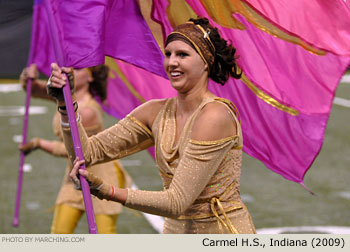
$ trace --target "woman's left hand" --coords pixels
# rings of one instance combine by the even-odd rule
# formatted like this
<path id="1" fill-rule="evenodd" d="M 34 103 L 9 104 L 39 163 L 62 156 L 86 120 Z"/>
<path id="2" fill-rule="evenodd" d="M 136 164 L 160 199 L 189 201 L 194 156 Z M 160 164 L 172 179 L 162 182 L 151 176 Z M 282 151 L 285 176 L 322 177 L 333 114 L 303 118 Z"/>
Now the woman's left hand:
<path id="1" fill-rule="evenodd" d="M 86 162 L 83 160 L 79 160 L 79 156 L 78 158 L 77 156 L 73 163 L 73 167 L 70 173 L 70 177 L 74 184 L 76 190 L 81 190 L 80 180 L 79 180 L 78 176 L 80 173 L 80 166 L 84 164 Z M 88 172 L 83 170 L 82 169 L 81 174 L 84 178 L 87 178 L 87 174 L 84 172 Z"/>
<path id="2" fill-rule="evenodd" d="M 92 194 L 101 199 L 113 200 L 115 192 L 115 188 L 113 186 L 106 184 L 98 177 L 84 169 L 80 169 L 80 166 L 84 164 L 85 162 L 84 160 L 80 160 L 77 156 L 73 163 L 73 168 L 70 174 L 70 176 L 74 184 L 76 189 L 81 190 L 81 186 L 80 181 L 78 178 L 78 174 L 86 179 L 89 185 L 91 194 Z"/>
<path id="3" fill-rule="evenodd" d="M 34 138 L 32 139 L 24 145 L 19 145 L 19 149 L 26 155 L 30 153 L 30 152 L 39 148 L 40 148 L 40 138 Z"/>
<path id="4" fill-rule="evenodd" d="M 33 80 L 37 79 L 39 74 L 36 64 L 32 64 L 28 67 L 24 68 L 21 74 L 20 75 L 19 79 L 22 86 L 23 90 L 26 90 L 27 82 L 28 79 L 33 79 Z"/>
<path id="5" fill-rule="evenodd" d="M 64 105 L 64 97 L 62 89 L 65 86 L 67 77 L 70 87 L 72 94 L 74 91 L 74 73 L 73 68 L 68 67 L 64 67 L 60 68 L 56 63 L 52 63 L 51 66 L 52 72 L 51 70 L 51 75 L 47 83 L 47 94 L 57 100 L 57 102 L 60 106 Z"/>

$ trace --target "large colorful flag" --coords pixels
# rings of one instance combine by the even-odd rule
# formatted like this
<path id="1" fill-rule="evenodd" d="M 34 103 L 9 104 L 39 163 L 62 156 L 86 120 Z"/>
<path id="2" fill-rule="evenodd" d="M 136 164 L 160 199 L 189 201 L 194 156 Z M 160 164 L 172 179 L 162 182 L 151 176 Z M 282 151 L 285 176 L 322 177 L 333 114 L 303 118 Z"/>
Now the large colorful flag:
<path id="1" fill-rule="evenodd" d="M 212 82 L 208 85 L 213 92 L 234 102 L 241 113 L 245 152 L 261 161 L 270 169 L 288 179 L 303 184 L 304 176 L 321 149 L 324 135 L 335 91 L 341 77 L 350 63 L 350 7 L 346 0 L 329 1 L 325 0 L 266 1 L 246 0 L 142 0 L 97 0 L 93 1 L 73 0 L 37 0 L 35 5 L 36 11 L 42 11 L 43 1 L 51 1 L 54 11 L 67 61 L 72 67 L 86 67 L 103 63 L 105 56 L 109 56 L 106 62 L 112 69 L 108 90 L 108 99 L 104 106 L 105 110 L 119 118 L 124 116 L 138 105 L 150 99 L 169 97 L 175 95 L 168 82 L 162 68 L 162 53 L 165 36 L 177 25 L 186 21 L 191 17 L 204 16 L 220 30 L 221 34 L 237 48 L 238 63 L 243 72 L 242 80 L 230 79 L 224 87 Z M 39 56 L 33 58 L 35 63 L 53 61 L 41 54 L 51 55 L 49 45 L 42 39 L 41 51 L 36 50 Z M 45 13 L 33 21 L 45 26 Z"/>

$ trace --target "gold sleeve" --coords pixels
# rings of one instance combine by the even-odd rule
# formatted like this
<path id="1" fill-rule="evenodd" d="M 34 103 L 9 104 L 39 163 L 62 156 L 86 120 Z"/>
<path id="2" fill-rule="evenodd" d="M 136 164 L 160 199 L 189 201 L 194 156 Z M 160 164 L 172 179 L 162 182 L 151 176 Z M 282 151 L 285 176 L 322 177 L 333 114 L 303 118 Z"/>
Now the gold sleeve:
<path id="1" fill-rule="evenodd" d="M 53 145 L 52 155 L 60 157 L 68 157 L 68 155 L 66 149 L 66 148 L 63 142 L 59 141 L 54 141 L 54 147 Z"/>
<path id="2" fill-rule="evenodd" d="M 78 124 L 79 133 L 86 166 L 90 166 L 99 163 L 122 158 L 148 148 L 154 145 L 154 142 L 152 133 L 148 128 L 135 118 L 131 116 L 126 117 L 113 126 L 95 135 L 88 137 L 85 130 L 79 121 Z M 69 127 L 62 127 L 63 139 L 71 161 L 73 162 L 75 158 L 75 154 L 73 144 Z"/>
<path id="3" fill-rule="evenodd" d="M 128 189 L 128 197 L 125 206 L 148 213 L 169 217 L 177 217 L 183 214 L 189 208 L 202 192 L 216 171 L 228 152 L 235 145 L 235 137 L 231 137 L 216 141 L 198 141 L 190 140 L 184 151 L 169 188 L 159 192 L 153 191 L 145 191 Z"/>

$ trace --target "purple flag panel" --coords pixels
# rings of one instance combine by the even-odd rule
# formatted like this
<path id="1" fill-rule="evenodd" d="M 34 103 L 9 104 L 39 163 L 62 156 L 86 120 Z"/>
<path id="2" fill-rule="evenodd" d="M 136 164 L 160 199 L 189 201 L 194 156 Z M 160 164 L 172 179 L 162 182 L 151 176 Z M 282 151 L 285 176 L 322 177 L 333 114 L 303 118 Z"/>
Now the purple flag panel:
<path id="1" fill-rule="evenodd" d="M 105 45 L 105 55 L 120 59 L 153 73 L 166 77 L 166 74 L 163 68 L 163 55 L 158 46 L 156 41 L 141 14 L 137 1 L 133 0 L 117 0 L 113 1 L 109 1 L 108 9 L 105 28 L 106 28 Z"/>
<path id="2" fill-rule="evenodd" d="M 96 0 L 92 1 L 78 0 L 36 0 L 34 8 L 35 23 L 39 28 L 36 36 L 40 38 L 35 46 L 39 50 L 35 50 L 36 54 L 33 61 L 41 66 L 39 69 L 48 75 L 49 71 L 50 63 L 55 61 L 54 51 L 58 49 L 52 48 L 52 39 L 50 36 L 47 15 L 44 8 L 44 2 L 49 1 L 52 9 L 53 17 L 57 26 L 57 31 L 60 35 L 60 43 L 64 52 L 63 57 L 67 65 L 77 68 L 81 68 L 93 66 L 104 63 L 105 55 L 120 59 L 157 74 L 166 77 L 163 67 L 163 55 L 158 46 L 151 32 L 143 18 L 135 0 L 120 0 L 116 1 L 108 0 Z"/>
<path id="3" fill-rule="evenodd" d="M 53 45 L 49 31 L 49 25 L 46 12 L 42 3 L 43 0 L 35 0 L 35 3 L 33 7 L 33 13 L 32 38 L 31 49 L 30 53 L 32 57 L 29 60 L 28 65 L 32 63 L 36 64 L 40 72 L 44 73 L 46 76 L 50 75 L 50 66 L 52 62 L 56 62 L 56 58 L 54 54 Z"/>

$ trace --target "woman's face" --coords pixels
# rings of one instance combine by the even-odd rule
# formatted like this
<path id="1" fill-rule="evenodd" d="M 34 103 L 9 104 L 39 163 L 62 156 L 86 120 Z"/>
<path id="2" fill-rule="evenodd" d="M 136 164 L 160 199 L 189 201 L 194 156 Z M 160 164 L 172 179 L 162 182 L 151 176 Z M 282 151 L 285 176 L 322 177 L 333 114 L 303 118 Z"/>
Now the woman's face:
<path id="1" fill-rule="evenodd" d="M 178 92 L 185 93 L 193 89 L 200 80 L 207 80 L 207 66 L 204 62 L 200 56 L 191 46 L 180 40 L 176 40 L 171 42 L 166 46 L 165 51 L 164 67 L 173 88 L 175 88 Z"/>
<path id="2" fill-rule="evenodd" d="M 85 86 L 88 87 L 88 84 L 93 81 L 92 77 L 88 69 L 86 68 L 82 68 L 84 69 L 76 69 L 74 70 L 75 84 L 75 89 L 78 90 Z"/>

